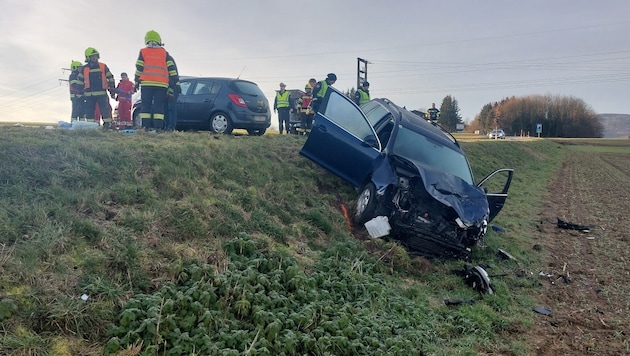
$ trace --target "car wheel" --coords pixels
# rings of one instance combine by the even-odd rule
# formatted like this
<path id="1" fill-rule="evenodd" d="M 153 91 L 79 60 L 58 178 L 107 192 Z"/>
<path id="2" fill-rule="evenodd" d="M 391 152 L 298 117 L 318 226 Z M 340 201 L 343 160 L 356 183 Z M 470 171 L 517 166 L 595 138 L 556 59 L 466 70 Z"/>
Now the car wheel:
<path id="1" fill-rule="evenodd" d="M 216 133 L 225 134 L 229 134 L 232 132 L 233 128 L 229 118 L 226 114 L 221 112 L 213 115 L 210 120 L 210 128 L 212 132 Z"/>
<path id="2" fill-rule="evenodd" d="M 377 209 L 376 190 L 374 184 L 370 182 L 362 188 L 361 192 L 358 197 L 355 207 L 354 217 L 354 221 L 358 224 L 363 224 L 368 221 L 375 217 L 375 214 Z"/>
<path id="3" fill-rule="evenodd" d="M 251 136 L 262 136 L 266 131 L 266 129 L 247 129 L 248 134 Z"/>

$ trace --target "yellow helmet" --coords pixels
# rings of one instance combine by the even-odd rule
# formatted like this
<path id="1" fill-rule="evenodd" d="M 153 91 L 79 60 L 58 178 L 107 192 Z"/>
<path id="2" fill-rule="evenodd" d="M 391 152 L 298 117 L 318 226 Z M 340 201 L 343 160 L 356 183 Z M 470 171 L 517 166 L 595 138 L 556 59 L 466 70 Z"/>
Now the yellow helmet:
<path id="1" fill-rule="evenodd" d="M 90 60 L 88 59 L 93 55 L 97 55 L 97 58 L 100 58 L 100 54 L 99 53 L 96 49 L 92 47 L 88 47 L 85 51 L 86 62 Z"/>
<path id="2" fill-rule="evenodd" d="M 82 63 L 78 61 L 75 61 L 73 60 L 70 67 L 72 71 L 76 70 L 78 68 L 82 65 Z"/>
<path id="3" fill-rule="evenodd" d="M 162 44 L 160 34 L 153 30 L 151 30 L 147 32 L 145 36 L 145 44 L 147 44 L 151 41 L 153 41 L 161 45 Z"/>

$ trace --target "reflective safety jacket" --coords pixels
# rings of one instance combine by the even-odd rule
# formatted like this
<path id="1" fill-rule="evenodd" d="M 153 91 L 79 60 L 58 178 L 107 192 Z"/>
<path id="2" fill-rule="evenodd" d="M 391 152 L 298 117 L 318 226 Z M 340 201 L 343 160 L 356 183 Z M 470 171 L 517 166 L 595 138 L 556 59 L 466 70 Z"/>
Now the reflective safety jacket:
<path id="1" fill-rule="evenodd" d="M 166 88 L 175 86 L 179 79 L 177 69 L 174 60 L 164 48 L 160 47 L 146 47 L 141 49 L 136 63 L 135 82 L 139 83 L 143 86 L 161 87 Z"/>
<path id="2" fill-rule="evenodd" d="M 82 72 L 80 71 L 77 78 L 77 83 L 79 90 L 83 91 L 85 96 L 107 95 L 106 89 L 115 89 L 115 82 L 114 77 L 110 70 L 104 63 L 98 62 L 97 64 L 89 63 L 84 66 Z"/>
<path id="3" fill-rule="evenodd" d="M 369 91 L 366 91 L 360 88 L 356 91 L 356 100 L 355 100 L 358 105 L 362 105 L 370 101 L 370 96 Z"/>
<path id="4" fill-rule="evenodd" d="M 322 81 L 317 84 L 319 84 L 321 84 L 319 86 L 317 85 L 316 86 L 314 90 L 314 94 L 317 98 L 321 98 L 320 99 L 324 97 L 326 93 L 328 88 L 328 84 L 326 80 L 322 80 Z"/>
<path id="5" fill-rule="evenodd" d="M 274 104 L 274 109 L 285 108 L 289 108 L 290 106 L 290 92 L 285 90 L 285 91 L 281 93 L 280 91 L 277 92 Z"/>
<path id="6" fill-rule="evenodd" d="M 301 112 L 309 113 L 310 112 L 310 108 L 309 107 L 311 103 L 313 97 L 309 94 L 305 94 L 301 96 L 301 97 L 298 101 L 299 108 Z"/>
<path id="7" fill-rule="evenodd" d="M 79 69 L 76 70 L 71 72 L 69 76 L 69 87 L 70 99 L 79 98 L 83 96 L 83 90 L 80 86 L 78 81 Z"/>

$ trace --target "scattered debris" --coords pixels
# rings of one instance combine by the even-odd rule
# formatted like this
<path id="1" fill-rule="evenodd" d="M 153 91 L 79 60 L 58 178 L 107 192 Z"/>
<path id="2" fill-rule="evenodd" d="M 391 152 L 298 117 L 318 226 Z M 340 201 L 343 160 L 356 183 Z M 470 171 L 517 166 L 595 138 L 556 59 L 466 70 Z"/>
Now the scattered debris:
<path id="1" fill-rule="evenodd" d="M 557 226 L 560 228 L 572 230 L 578 230 L 587 233 L 595 226 L 591 225 L 581 225 L 565 221 L 559 218 L 557 218 Z"/>
<path id="2" fill-rule="evenodd" d="M 505 228 L 501 227 L 502 226 L 494 225 L 495 224 L 491 225 L 491 229 L 496 232 L 502 233 L 506 231 Z"/>
<path id="3" fill-rule="evenodd" d="M 488 274 L 481 266 L 477 266 L 473 267 L 469 265 L 465 265 L 463 271 L 455 271 L 456 274 L 463 276 L 466 283 L 468 285 L 478 292 L 483 293 L 494 294 L 494 293 Z"/>
<path id="4" fill-rule="evenodd" d="M 364 224 L 369 234 L 373 238 L 377 238 L 389 235 L 391 228 L 390 224 L 389 224 L 387 216 L 378 216 L 368 221 Z"/>
<path id="5" fill-rule="evenodd" d="M 449 299 L 445 299 L 444 301 L 445 305 L 450 306 L 458 306 L 464 304 L 474 305 L 477 302 L 473 299 L 467 300 L 455 299 L 453 300 Z"/>
<path id="6" fill-rule="evenodd" d="M 511 254 L 506 251 L 502 249 L 498 249 L 498 256 L 503 259 L 516 260 L 516 258 L 511 255 Z"/>
<path id="7" fill-rule="evenodd" d="M 532 310 L 540 314 L 548 316 L 553 314 L 552 313 L 551 309 L 541 306 L 534 306 Z"/>

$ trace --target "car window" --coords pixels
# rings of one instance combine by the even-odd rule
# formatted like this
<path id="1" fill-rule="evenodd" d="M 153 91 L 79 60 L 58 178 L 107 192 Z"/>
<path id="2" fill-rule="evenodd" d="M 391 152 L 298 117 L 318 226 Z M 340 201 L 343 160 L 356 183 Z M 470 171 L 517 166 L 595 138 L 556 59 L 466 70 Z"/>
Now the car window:
<path id="1" fill-rule="evenodd" d="M 200 95 L 217 94 L 219 90 L 219 84 L 214 81 L 206 81 L 205 80 L 197 82 L 193 94 L 196 95 Z"/>
<path id="2" fill-rule="evenodd" d="M 392 153 L 424 164 L 435 169 L 461 178 L 469 184 L 474 184 L 472 175 L 470 171 L 468 162 L 465 157 L 464 154 L 440 143 L 435 142 L 429 139 L 426 136 L 399 125 L 398 133 L 393 144 Z"/>
<path id="3" fill-rule="evenodd" d="M 181 95 L 188 95 L 189 92 L 191 87 L 192 83 L 188 81 L 182 81 L 181 83 L 180 81 Z"/>
<path id="4" fill-rule="evenodd" d="M 377 102 L 373 101 L 365 104 L 362 108 L 368 119 L 368 120 L 373 127 L 376 127 L 379 121 L 383 119 L 390 112 Z"/>
<path id="5" fill-rule="evenodd" d="M 257 85 L 251 82 L 243 81 L 235 81 L 231 84 L 236 90 L 238 93 L 255 96 L 264 96 L 263 92 L 260 89 Z"/>
<path id="6" fill-rule="evenodd" d="M 345 97 L 336 92 L 331 92 L 327 103 L 323 113 L 328 119 L 358 138 L 363 140 L 374 133 L 371 127 L 367 122 L 362 114 L 362 111 L 357 109 L 357 107 Z"/>

